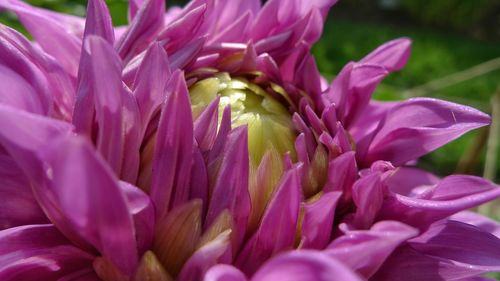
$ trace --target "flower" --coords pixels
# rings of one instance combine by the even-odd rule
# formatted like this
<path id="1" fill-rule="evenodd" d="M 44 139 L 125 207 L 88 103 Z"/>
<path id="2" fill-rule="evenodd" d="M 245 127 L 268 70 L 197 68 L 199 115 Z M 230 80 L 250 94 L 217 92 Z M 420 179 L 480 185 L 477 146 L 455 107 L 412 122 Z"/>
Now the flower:
<path id="1" fill-rule="evenodd" d="M 390 72 L 400 70 L 408 61 L 410 41 L 404 38 L 388 42 L 358 62 L 351 62 L 329 86 L 319 74 L 309 49 L 319 37 L 326 14 L 335 1 L 295 1 L 271 0 L 261 7 L 260 1 L 228 1 L 194 0 L 183 8 L 170 8 L 165 15 L 163 0 L 130 1 L 130 26 L 114 28 L 103 0 L 89 0 L 87 20 L 39 9 L 15 0 L 0 1 L 0 7 L 15 12 L 34 38 L 35 44 L 8 27 L 0 26 L 0 174 L 0 209 L 0 277 L 4 280 L 236 280 L 331 280 L 332 275 L 341 280 L 468 280 L 485 272 L 500 270 L 498 223 L 464 211 L 500 196 L 500 187 L 479 177 L 453 175 L 441 179 L 408 163 L 473 129 L 489 124 L 489 116 L 469 107 L 424 97 L 386 104 L 369 100 L 377 84 Z"/>

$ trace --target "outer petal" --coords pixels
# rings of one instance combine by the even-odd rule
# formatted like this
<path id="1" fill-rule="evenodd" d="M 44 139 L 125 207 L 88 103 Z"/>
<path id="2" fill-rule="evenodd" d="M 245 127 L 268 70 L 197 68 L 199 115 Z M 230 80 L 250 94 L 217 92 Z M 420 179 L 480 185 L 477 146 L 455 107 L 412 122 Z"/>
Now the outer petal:
<path id="1" fill-rule="evenodd" d="M 417 158 L 457 138 L 470 130 L 484 126 L 490 123 L 490 118 L 485 114 L 469 107 L 448 102 L 429 98 L 416 98 L 402 102 L 398 105 L 393 107 L 387 114 L 384 120 L 379 126 L 370 144 L 368 154 L 364 162 L 369 163 L 378 160 L 385 160 L 390 161 L 395 165 L 400 165 Z"/>
<path id="2" fill-rule="evenodd" d="M 92 270 L 92 255 L 70 244 L 58 231 L 53 225 L 28 225 L 0 231 L 0 276 L 1 280 L 9 281 L 22 280 L 30 281 L 41 280 L 55 280 L 66 275 L 83 270 Z"/>
<path id="3" fill-rule="evenodd" d="M 304 205 L 304 218 L 302 224 L 302 234 L 301 248 L 323 249 L 328 244 L 331 234 L 334 220 L 335 208 L 341 195 L 341 192 L 330 192 L 323 195 L 318 201 Z"/>
<path id="4" fill-rule="evenodd" d="M 405 280 L 414 281 L 427 280 L 431 281 L 446 280 L 461 280 L 465 278 L 473 277 L 487 271 L 498 271 L 500 266 L 500 258 L 498 254 L 500 250 L 500 239 L 473 226 L 454 221 L 444 221 L 434 225 L 424 234 L 411 240 L 409 244 L 395 251 L 375 276 L 371 280 Z"/>
<path id="5" fill-rule="evenodd" d="M 246 281 L 248 280 L 243 273 L 236 268 L 230 265 L 217 265 L 213 267 L 212 267 L 206 274 L 203 280 L 204 281 Z"/>
<path id="6" fill-rule="evenodd" d="M 352 197 L 357 209 L 354 215 L 352 224 L 356 227 L 366 229 L 371 225 L 376 218 L 377 214 L 384 204 L 384 186 L 382 182 L 380 173 L 373 173 L 360 179 L 353 184 L 352 191 Z"/>
<path id="7" fill-rule="evenodd" d="M 494 235 L 500 239 L 500 223 L 492 219 L 483 216 L 477 213 L 470 211 L 463 211 L 449 217 L 449 219 L 462 222 L 468 224 L 473 225 L 485 231 Z"/>
<path id="8" fill-rule="evenodd" d="M 2 153 L 0 155 L 0 230 L 16 226 L 31 224 L 48 223 L 48 219 L 42 211 L 33 195 L 29 181 L 29 180 L 11 157 Z"/>
<path id="9" fill-rule="evenodd" d="M 164 21 L 165 1 L 161 0 L 145 0 L 133 19 L 128 29 L 116 44 L 116 48 L 120 56 L 126 61 L 127 61 L 147 48 L 147 46 L 152 40 L 154 36 L 163 25 Z"/>
<path id="10" fill-rule="evenodd" d="M 158 172 L 152 174 L 151 196 L 157 211 L 157 217 L 161 217 L 169 210 L 187 201 L 189 194 L 189 178 L 192 160 L 193 140 L 193 123 L 191 113 L 191 108 L 187 89 L 183 75 L 180 71 L 176 71 L 168 84 L 168 98 L 163 107 L 159 125 L 153 163 L 153 170 Z"/>
<path id="11" fill-rule="evenodd" d="M 36 8 L 22 2 L 7 0 L 0 3 L 0 7 L 4 7 L 16 13 L 20 20 L 32 35 L 37 42 L 46 52 L 56 58 L 67 72 L 74 77 L 76 77 L 80 55 L 81 45 L 81 39 L 67 30 L 65 26 L 56 19 Z"/>
<path id="12" fill-rule="evenodd" d="M 127 205 L 131 215 L 132 215 L 136 232 L 135 234 L 138 246 L 139 256 L 142 256 L 145 252 L 151 248 L 152 244 L 155 226 L 155 216 L 154 207 L 149 196 L 137 187 L 125 182 L 120 182 L 120 186 L 127 199 Z"/>
<path id="13" fill-rule="evenodd" d="M 21 76 L 9 68 L 2 65 L 0 65 L 0 103 L 41 115 L 45 114 L 42 104 L 33 87 Z"/>
<path id="14" fill-rule="evenodd" d="M 90 84 L 93 88 L 96 117 L 99 129 L 97 137 L 97 148 L 118 176 L 122 168 L 124 146 L 123 111 L 123 97 L 125 93 L 123 89 L 121 78 L 121 72 L 122 68 L 120 60 L 112 48 L 103 38 L 92 35 L 87 37 L 84 48 L 89 61 L 91 76 Z"/>
<path id="15" fill-rule="evenodd" d="M 469 268 L 482 271 L 500 271 L 500 239 L 491 234 L 471 225 L 456 221 L 449 220 L 433 224 L 425 233 L 409 241 L 409 245 L 416 250 L 424 254 L 454 261 L 463 264 L 467 264 Z"/>
<path id="16" fill-rule="evenodd" d="M 165 94 L 165 90 L 168 79 L 171 74 L 167 55 L 159 43 L 154 43 L 147 51 L 137 73 L 134 83 L 134 93 L 139 107 L 141 118 L 142 128 L 141 130 L 143 135 L 153 115 L 159 108 L 166 98 Z"/>
<path id="17" fill-rule="evenodd" d="M 414 226 L 421 227 L 425 227 L 434 222 L 466 209 L 472 208 L 481 204 L 495 199 L 500 197 L 500 188 L 496 185 L 488 181 L 481 178 L 470 176 L 455 176 L 445 177 L 440 183 L 426 192 L 425 196 L 417 195 L 408 196 L 392 193 L 387 197 L 377 218 L 384 220 L 391 219 L 401 221 Z"/>
<path id="18" fill-rule="evenodd" d="M 342 236 L 336 239 L 330 244 L 325 252 L 329 255 L 341 261 L 352 269 L 353 269 L 363 276 L 367 278 L 373 275 L 395 249 L 401 244 L 418 234 L 417 230 L 399 222 L 391 221 L 384 221 L 376 224 L 369 230 L 363 230 L 349 231 Z"/>
<path id="19" fill-rule="evenodd" d="M 385 43 L 373 51 L 368 55 L 361 60 L 360 63 L 368 63 L 380 65 L 384 67 L 390 71 L 394 71 L 401 70 L 406 64 L 410 56 L 411 40 L 407 38 L 399 38 Z"/>
<path id="20" fill-rule="evenodd" d="M 78 73 L 76 99 L 73 114 L 73 122 L 78 132 L 87 134 L 90 138 L 93 134 L 94 118 L 95 107 L 94 102 L 94 89 L 93 84 L 91 60 L 88 53 L 84 51 L 81 55 Z M 109 12 L 105 4 L 102 0 L 93 0 L 88 2 L 87 15 L 84 34 L 84 42 L 91 35 L 99 36 L 106 40 L 108 43 L 112 44 L 114 40 L 114 34 Z"/>
<path id="21" fill-rule="evenodd" d="M 247 130 L 246 125 L 235 129 L 229 133 L 221 157 L 221 161 L 208 209 L 205 225 L 206 227 L 210 226 L 224 209 L 228 209 L 234 219 L 235 228 L 234 232 L 236 244 L 235 248 L 237 248 L 244 238 L 251 206 L 248 188 L 249 166 L 248 145 Z"/>
<path id="22" fill-rule="evenodd" d="M 232 257 L 230 239 L 230 231 L 226 231 L 219 235 L 217 238 L 198 249 L 190 258 L 183 267 L 182 271 L 181 271 L 177 280 L 184 281 L 200 281 L 208 269 L 219 263 L 226 262 L 230 262 Z M 229 259 L 224 260 L 225 257 L 229 257 Z"/>
<path id="23" fill-rule="evenodd" d="M 416 168 L 408 167 L 400 167 L 389 177 L 386 183 L 390 191 L 402 195 L 412 197 L 418 197 L 425 196 L 424 193 L 428 190 L 434 185 L 439 183 L 441 179 L 434 175 L 425 171 Z"/>
<path id="24" fill-rule="evenodd" d="M 340 262 L 320 252 L 314 251 L 293 251 L 293 252 L 279 256 L 271 260 L 261 267 L 259 271 L 253 276 L 252 281 L 272 281 L 276 280 L 299 281 L 312 281 L 310 280 L 321 281 L 341 280 L 350 281 L 359 281 L 363 280 Z"/>
<path id="25" fill-rule="evenodd" d="M 22 77 L 33 87 L 43 109 L 44 115 L 51 115 L 61 119 L 69 119 L 71 115 L 71 108 L 73 99 L 74 89 L 71 79 L 68 75 L 52 57 L 48 56 L 38 48 L 35 48 L 26 38 L 16 31 L 0 24 L 0 63 L 11 69 Z"/>
<path id="26" fill-rule="evenodd" d="M 62 137 L 58 140 L 52 140 L 50 145 L 45 150 L 42 157 L 47 166 L 47 187 L 39 186 L 35 188 L 37 197 L 45 208 L 50 211 L 49 216 L 56 225 L 68 223 L 73 231 L 98 249 L 100 253 L 111 261 L 126 274 L 131 274 L 137 264 L 137 244 L 135 238 L 135 231 L 127 200 L 112 172 L 95 153 L 90 144 L 80 138 L 74 137 Z M 55 204 L 57 209 L 49 209 L 47 204 Z"/>
<path id="27" fill-rule="evenodd" d="M 264 214 L 259 228 L 256 233 L 249 241 L 238 257 L 237 264 L 246 273 L 250 275 L 255 272 L 266 259 L 279 252 L 292 248 L 295 238 L 295 234 L 297 227 L 298 213 L 299 215 L 300 193 L 299 174 L 300 167 L 296 167 L 284 175 L 278 188 L 273 198 L 270 202 Z"/>

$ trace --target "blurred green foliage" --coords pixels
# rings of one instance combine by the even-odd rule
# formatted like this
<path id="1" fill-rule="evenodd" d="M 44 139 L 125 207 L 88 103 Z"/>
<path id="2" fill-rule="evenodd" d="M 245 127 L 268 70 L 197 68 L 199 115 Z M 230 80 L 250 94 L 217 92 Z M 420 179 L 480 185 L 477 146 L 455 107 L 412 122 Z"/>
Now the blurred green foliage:
<path id="1" fill-rule="evenodd" d="M 443 26 L 450 26 L 458 28 L 462 28 L 481 23 L 487 21 L 491 18 L 498 17 L 498 9 L 500 6 L 500 2 L 497 0 L 438 0 L 402 0 L 401 3 L 403 8 L 416 18 L 430 24 L 437 24 Z"/>

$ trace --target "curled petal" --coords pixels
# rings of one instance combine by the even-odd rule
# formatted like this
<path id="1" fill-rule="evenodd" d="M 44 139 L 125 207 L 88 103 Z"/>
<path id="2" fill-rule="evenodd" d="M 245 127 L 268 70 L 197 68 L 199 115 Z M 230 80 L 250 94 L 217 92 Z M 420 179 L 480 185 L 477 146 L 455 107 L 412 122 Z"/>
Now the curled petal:
<path id="1" fill-rule="evenodd" d="M 468 106 L 460 105 L 449 102 L 428 98 L 415 98 L 400 103 L 392 108 L 386 115 L 384 119 L 379 126 L 371 142 L 365 162 L 370 163 L 377 160 L 383 160 L 390 161 L 395 165 L 400 165 L 417 158 L 457 138 L 470 130 L 484 126 L 490 123 L 490 118 L 485 114 Z"/>
<path id="2" fill-rule="evenodd" d="M 29 281 L 42 280 L 55 280 L 82 270 L 87 271 L 92 269 L 92 255 L 70 244 L 53 225 L 28 225 L 11 228 L 6 230 L 0 231 L 0 276 L 1 280 L 9 281 L 24 280 Z"/>
<path id="3" fill-rule="evenodd" d="M 379 281 L 404 279 L 412 281 L 425 280 L 435 281 L 442 280 L 467 280 L 488 271 L 498 271 L 500 266 L 500 258 L 498 254 L 500 250 L 500 239 L 473 226 L 458 222 L 450 221 L 444 221 L 433 225 L 426 233 L 411 240 L 409 244 L 401 247 L 396 250 L 371 280 Z"/>
<path id="4" fill-rule="evenodd" d="M 203 280 L 204 281 L 246 281 L 248 280 L 243 273 L 236 268 L 230 265 L 226 265 L 222 264 L 223 265 L 217 265 L 211 268 L 206 274 Z"/>
<path id="5" fill-rule="evenodd" d="M 395 249 L 401 244 L 418 234 L 418 230 L 401 223 L 394 221 L 383 221 L 376 224 L 369 230 L 359 230 L 349 231 L 342 236 L 334 240 L 328 247 L 325 253 L 341 261 L 360 274 L 367 278 L 373 275 Z"/>
<path id="6" fill-rule="evenodd" d="M 426 192 L 426 196 L 422 198 L 417 192 L 417 197 L 403 195 L 395 193 L 390 193 L 386 199 L 377 218 L 380 219 L 391 219 L 398 220 L 417 227 L 425 227 L 434 222 L 461 211 L 471 208 L 500 197 L 500 188 L 496 185 L 488 181 L 481 178 L 470 176 L 463 176 L 453 175 L 445 178 L 439 183 Z"/>
<path id="7" fill-rule="evenodd" d="M 252 277 L 251 281 L 271 281 L 278 280 L 301 281 L 308 281 L 312 280 L 319 281 L 324 281 L 331 280 L 335 276 L 335 280 L 356 281 L 362 281 L 360 277 L 336 259 L 332 258 L 327 255 L 317 251 L 305 251 L 294 251 L 290 253 L 279 256 L 271 260 L 262 266 L 256 274 Z"/>

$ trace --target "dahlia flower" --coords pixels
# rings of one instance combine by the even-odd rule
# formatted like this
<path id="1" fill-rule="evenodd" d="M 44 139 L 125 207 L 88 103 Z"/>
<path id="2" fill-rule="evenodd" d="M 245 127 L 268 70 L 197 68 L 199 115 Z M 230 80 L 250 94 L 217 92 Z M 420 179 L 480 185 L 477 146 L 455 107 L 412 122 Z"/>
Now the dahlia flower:
<path id="1" fill-rule="evenodd" d="M 295 1 L 269 0 L 263 5 L 257 0 L 194 0 L 185 7 L 165 9 L 163 0 L 131 0 L 129 12 L 130 25 L 114 28 L 104 0 L 89 0 L 86 19 L 37 8 L 16 0 L 0 0 L 0 8 L 15 13 L 33 37 L 33 42 L 9 27 L 0 26 L 0 280 L 191 280 L 218 281 L 319 280 L 489 280 L 480 274 L 500 270 L 500 229 L 498 223 L 466 210 L 500 197 L 500 187 L 479 177 L 456 175 L 441 178 L 412 166 L 419 157 L 490 121 L 488 116 L 468 106 L 427 98 L 385 103 L 370 100 L 375 87 L 388 73 L 402 69 L 409 58 L 410 39 L 402 38 L 384 44 L 358 62 L 350 62 L 329 85 L 320 75 L 309 49 L 321 35 L 323 23 L 334 0 Z"/>

